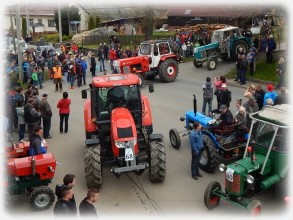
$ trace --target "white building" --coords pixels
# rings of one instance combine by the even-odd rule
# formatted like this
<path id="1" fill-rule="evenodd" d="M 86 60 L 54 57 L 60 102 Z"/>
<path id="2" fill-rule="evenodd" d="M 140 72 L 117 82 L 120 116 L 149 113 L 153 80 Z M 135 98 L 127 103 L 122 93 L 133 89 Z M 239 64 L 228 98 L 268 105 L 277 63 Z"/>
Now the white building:
<path id="1" fill-rule="evenodd" d="M 46 5 L 42 4 L 36 5 L 27 5 L 27 6 L 23 4 L 24 5 L 20 5 L 20 14 L 21 20 L 26 18 L 28 14 L 30 26 L 29 27 L 30 33 L 36 35 L 46 33 L 57 33 L 56 25 L 54 21 L 54 10 L 55 12 L 57 6 L 55 5 Z M 16 5 L 15 5 L 4 8 L 4 12 L 2 18 L 3 19 L 1 23 L 3 30 L 9 31 L 7 30 L 9 30 L 11 26 L 10 15 L 9 10 L 11 10 L 13 26 L 13 28 L 16 32 Z M 20 25 L 22 25 L 22 21 L 20 21 Z"/>

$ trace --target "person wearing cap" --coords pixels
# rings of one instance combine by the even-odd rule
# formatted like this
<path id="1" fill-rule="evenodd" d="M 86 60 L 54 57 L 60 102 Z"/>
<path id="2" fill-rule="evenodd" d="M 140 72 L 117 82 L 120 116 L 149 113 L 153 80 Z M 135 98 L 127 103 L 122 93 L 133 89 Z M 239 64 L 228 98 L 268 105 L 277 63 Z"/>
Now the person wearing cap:
<path id="1" fill-rule="evenodd" d="M 272 34 L 270 35 L 269 35 L 267 43 L 267 47 L 266 60 L 267 63 L 272 63 L 273 61 L 273 56 L 272 52 L 276 49 L 276 44 Z"/>
<path id="2" fill-rule="evenodd" d="M 217 125 L 212 126 L 212 128 L 214 131 L 218 129 L 225 129 L 226 126 L 231 126 L 233 122 L 233 115 L 229 109 L 228 109 L 226 105 L 222 104 L 218 110 L 219 113 L 220 111 L 220 115 L 219 118 L 216 120 L 220 123 L 215 124 Z"/>
<path id="3" fill-rule="evenodd" d="M 43 94 L 42 97 L 42 101 L 41 99 L 39 108 L 40 109 L 43 126 L 43 135 L 44 139 L 49 139 L 53 137 L 50 134 L 51 124 L 52 112 L 51 107 L 47 100 L 48 95 L 47 94 Z"/>
<path id="4" fill-rule="evenodd" d="M 264 96 L 263 105 L 263 106 L 266 105 L 266 101 L 269 97 L 270 98 L 274 101 L 272 102 L 275 102 L 276 98 L 278 95 L 274 90 L 274 86 L 272 84 L 268 84 L 267 87 L 267 91 Z"/>
<path id="5" fill-rule="evenodd" d="M 57 61 L 56 66 L 53 67 L 53 74 L 55 86 L 55 92 L 56 92 L 60 89 L 61 92 L 62 90 L 62 69 L 60 65 L 61 65 L 59 61 L 58 63 Z"/>
<path id="6" fill-rule="evenodd" d="M 232 98 L 231 97 L 231 91 L 228 90 L 226 83 L 223 83 L 220 90 L 219 91 L 217 97 L 218 103 L 218 107 L 219 109 L 221 105 L 224 105 L 228 107 L 228 108 L 230 107 L 230 103 Z"/>

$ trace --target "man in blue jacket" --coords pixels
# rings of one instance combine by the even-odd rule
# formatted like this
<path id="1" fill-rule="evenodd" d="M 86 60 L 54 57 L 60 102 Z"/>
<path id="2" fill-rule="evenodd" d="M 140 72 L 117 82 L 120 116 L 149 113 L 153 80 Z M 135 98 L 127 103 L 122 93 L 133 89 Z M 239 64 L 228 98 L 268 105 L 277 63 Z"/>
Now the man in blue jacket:
<path id="1" fill-rule="evenodd" d="M 197 177 L 202 177 L 202 176 L 199 172 L 199 162 L 201 154 L 201 151 L 203 147 L 203 139 L 201 129 L 202 127 L 200 123 L 196 122 L 194 122 L 193 126 L 194 128 L 189 135 L 190 144 L 191 148 L 192 155 L 191 168 L 192 178 L 196 180 L 199 178 Z"/>

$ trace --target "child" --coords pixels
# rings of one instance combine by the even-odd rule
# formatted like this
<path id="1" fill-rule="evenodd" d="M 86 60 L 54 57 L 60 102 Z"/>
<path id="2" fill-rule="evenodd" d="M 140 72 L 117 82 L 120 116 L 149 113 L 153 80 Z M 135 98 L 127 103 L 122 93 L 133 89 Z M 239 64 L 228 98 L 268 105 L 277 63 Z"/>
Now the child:
<path id="1" fill-rule="evenodd" d="M 31 76 L 33 86 L 37 87 L 38 85 L 38 74 L 36 68 L 34 68 Z"/>

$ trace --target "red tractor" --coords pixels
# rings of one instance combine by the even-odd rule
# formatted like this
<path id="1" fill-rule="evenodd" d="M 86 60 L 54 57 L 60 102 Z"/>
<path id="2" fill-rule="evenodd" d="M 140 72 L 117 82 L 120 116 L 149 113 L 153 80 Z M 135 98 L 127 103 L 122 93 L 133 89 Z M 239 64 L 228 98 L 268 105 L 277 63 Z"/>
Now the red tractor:
<path id="1" fill-rule="evenodd" d="M 149 168 L 149 177 L 152 182 L 161 182 L 165 180 L 166 172 L 166 160 L 165 147 L 163 141 L 163 135 L 159 134 L 153 134 L 153 128 L 151 110 L 148 98 L 140 93 L 140 82 L 139 77 L 135 74 L 114 74 L 95 77 L 90 85 L 90 99 L 87 98 L 87 90 L 82 90 L 82 98 L 87 99 L 84 103 L 84 116 L 86 140 L 84 153 L 85 171 L 86 180 L 88 187 L 94 187 L 101 188 L 103 181 L 103 167 L 107 165 L 113 166 L 111 170 L 118 178 L 122 173 L 134 172 L 139 175 L 146 169 Z M 149 91 L 153 93 L 153 85 L 149 84 Z"/>
<path id="2" fill-rule="evenodd" d="M 49 153 L 33 156 L 28 156 L 29 148 L 29 141 L 24 140 L 17 144 L 11 144 L 11 146 L 6 148 L 6 165 L 6 172 L 7 182 L 5 183 L 7 195 L 7 204 L 9 204 L 10 198 L 11 196 L 23 194 L 29 191 L 30 195 L 29 201 L 32 207 L 38 210 L 43 210 L 49 208 L 53 203 L 55 199 L 55 195 L 52 189 L 47 186 L 51 183 L 55 173 L 56 161 L 53 154 Z M 47 148 L 46 142 L 43 142 L 46 148 Z"/>
<path id="3" fill-rule="evenodd" d="M 158 75 L 162 81 L 169 83 L 175 81 L 178 75 L 179 69 L 177 58 L 176 54 L 173 53 L 170 44 L 168 40 L 151 40 L 142 42 L 140 46 L 139 55 L 135 57 L 120 59 L 114 61 L 113 66 L 116 73 L 135 73 L 143 80 L 154 79 Z"/>

